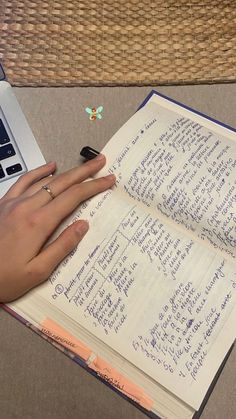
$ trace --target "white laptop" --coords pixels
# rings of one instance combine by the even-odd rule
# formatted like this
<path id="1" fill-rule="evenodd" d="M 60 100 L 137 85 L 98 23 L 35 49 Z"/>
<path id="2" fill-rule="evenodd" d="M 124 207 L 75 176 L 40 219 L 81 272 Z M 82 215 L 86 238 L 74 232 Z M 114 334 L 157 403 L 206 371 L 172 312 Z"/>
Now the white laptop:
<path id="1" fill-rule="evenodd" d="M 10 85 L 7 81 L 2 67 L 0 63 L 0 197 L 2 197 L 13 183 L 17 180 L 19 176 L 28 171 L 45 163 L 45 160 L 22 111 Z"/>

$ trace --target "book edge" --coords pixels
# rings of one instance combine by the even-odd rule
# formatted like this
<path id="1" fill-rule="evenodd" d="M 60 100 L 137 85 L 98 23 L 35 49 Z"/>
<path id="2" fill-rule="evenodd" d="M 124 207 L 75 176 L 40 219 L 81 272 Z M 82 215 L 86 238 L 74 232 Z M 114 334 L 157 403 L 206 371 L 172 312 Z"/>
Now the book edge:
<path id="1" fill-rule="evenodd" d="M 169 97 L 153 89 L 146 97 L 142 103 L 140 105 L 137 110 L 138 110 L 145 106 L 149 100 L 150 100 L 153 95 L 156 95 L 164 99 L 181 107 L 193 113 L 219 125 L 235 133 L 236 132 L 236 128 L 233 127 L 220 121 L 215 118 L 211 117 L 210 116 L 191 107 L 183 103 Z"/>
<path id="2" fill-rule="evenodd" d="M 66 347 L 59 343 L 54 339 L 41 331 L 40 328 L 33 325 L 27 320 L 6 305 L 0 303 L 0 307 L 5 311 L 12 316 L 22 324 L 41 337 L 47 342 L 51 344 L 54 347 L 59 350 L 73 361 L 84 369 L 90 374 L 96 378 L 112 390 L 116 392 L 120 396 L 133 405 L 145 414 L 152 419 L 163 419 L 157 415 L 152 411 L 146 409 L 130 397 L 129 397 L 121 391 L 110 382 L 101 376 L 87 364 L 85 360 L 78 355 L 71 351 Z"/>

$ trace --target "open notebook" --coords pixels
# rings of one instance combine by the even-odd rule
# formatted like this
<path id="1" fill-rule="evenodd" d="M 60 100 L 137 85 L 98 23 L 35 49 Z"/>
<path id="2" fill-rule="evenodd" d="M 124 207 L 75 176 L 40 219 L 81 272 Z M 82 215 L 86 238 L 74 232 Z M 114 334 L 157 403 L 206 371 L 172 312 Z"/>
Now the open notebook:
<path id="1" fill-rule="evenodd" d="M 61 347 L 73 358 L 145 410 L 148 414 L 170 419 L 189 419 L 199 410 L 219 368 L 235 340 L 236 302 L 236 138 L 236 131 L 153 91 L 138 111 L 111 139 L 103 151 L 107 159 L 106 167 L 98 174 L 116 173 L 117 179 L 116 186 L 82 204 L 66 223 L 72 222 L 81 217 L 89 220 L 90 229 L 81 243 L 60 265 L 47 282 L 5 308 L 16 314 L 38 331 Z"/>

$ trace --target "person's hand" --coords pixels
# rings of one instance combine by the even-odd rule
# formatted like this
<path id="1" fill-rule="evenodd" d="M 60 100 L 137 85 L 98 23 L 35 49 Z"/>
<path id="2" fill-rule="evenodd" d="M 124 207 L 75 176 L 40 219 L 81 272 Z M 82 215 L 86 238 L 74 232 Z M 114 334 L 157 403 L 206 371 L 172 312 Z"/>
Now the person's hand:
<path id="1" fill-rule="evenodd" d="M 48 278 L 56 267 L 77 245 L 88 230 L 88 221 L 80 220 L 70 225 L 50 244 L 46 243 L 57 227 L 80 203 L 97 194 L 113 186 L 115 182 L 115 177 L 111 175 L 93 180 L 83 181 L 97 173 L 105 165 L 105 157 L 100 154 L 97 158 L 60 175 L 49 176 L 55 171 L 56 165 L 52 163 L 42 166 L 21 176 L 0 201 L 0 302 L 9 302 L 19 297 Z M 50 190 L 42 189 L 45 184 Z"/>

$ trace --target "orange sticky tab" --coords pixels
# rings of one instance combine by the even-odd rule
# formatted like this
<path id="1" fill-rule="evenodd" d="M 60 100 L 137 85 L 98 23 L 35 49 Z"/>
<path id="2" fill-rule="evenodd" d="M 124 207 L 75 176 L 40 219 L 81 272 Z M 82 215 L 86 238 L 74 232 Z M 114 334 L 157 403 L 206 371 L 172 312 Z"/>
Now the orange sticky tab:
<path id="1" fill-rule="evenodd" d="M 95 357 L 97 358 L 91 363 L 89 365 L 90 368 L 97 372 L 97 374 L 107 382 L 118 389 L 124 394 L 136 402 L 147 410 L 151 410 L 153 405 L 153 401 L 145 394 L 143 390 L 126 378 L 106 362 L 99 357 Z"/>
<path id="2" fill-rule="evenodd" d="M 74 353 L 80 356 L 83 360 L 87 360 L 91 355 L 92 351 L 81 342 L 56 323 L 50 319 L 46 318 L 41 325 L 41 332 L 48 336 L 54 340 Z"/>

